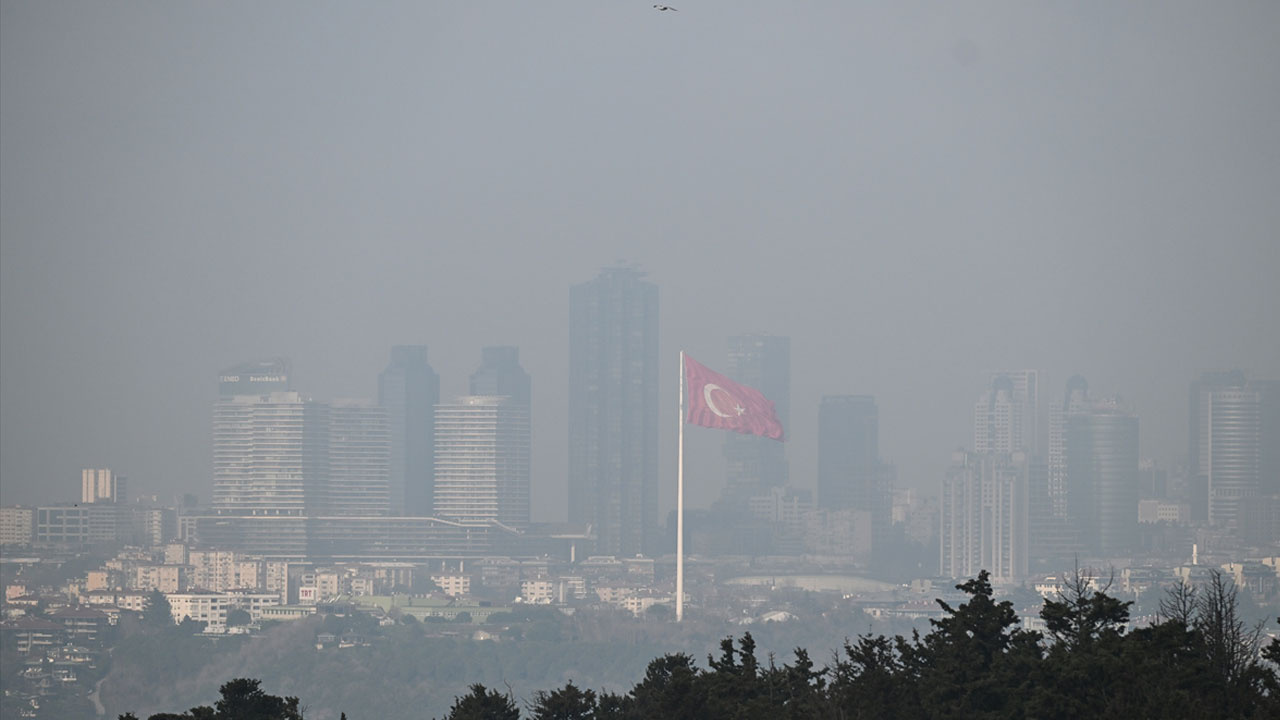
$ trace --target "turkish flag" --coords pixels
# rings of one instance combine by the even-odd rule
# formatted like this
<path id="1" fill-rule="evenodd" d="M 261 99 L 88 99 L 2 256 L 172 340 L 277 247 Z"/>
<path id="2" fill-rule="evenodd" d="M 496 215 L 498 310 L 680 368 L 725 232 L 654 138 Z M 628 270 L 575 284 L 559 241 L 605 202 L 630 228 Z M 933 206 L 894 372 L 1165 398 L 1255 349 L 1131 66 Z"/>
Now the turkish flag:
<path id="1" fill-rule="evenodd" d="M 707 368 L 686 355 L 683 360 L 688 394 L 687 424 L 729 430 L 740 433 L 767 437 L 782 441 L 785 433 L 775 411 L 774 403 L 766 398 L 756 389 L 736 383 L 726 377 Z"/>

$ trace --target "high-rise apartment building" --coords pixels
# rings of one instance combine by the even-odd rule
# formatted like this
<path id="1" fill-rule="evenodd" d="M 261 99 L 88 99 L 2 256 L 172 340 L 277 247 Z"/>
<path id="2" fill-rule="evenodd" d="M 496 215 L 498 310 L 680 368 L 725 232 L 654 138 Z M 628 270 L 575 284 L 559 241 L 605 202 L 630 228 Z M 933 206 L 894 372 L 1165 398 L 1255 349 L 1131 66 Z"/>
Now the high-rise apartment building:
<path id="1" fill-rule="evenodd" d="M 328 408 L 296 392 L 275 392 L 264 395 L 240 395 L 220 397 L 214 407 L 214 468 L 213 507 L 218 514 L 281 515 L 303 516 L 325 507 L 324 495 L 328 478 Z"/>
<path id="2" fill-rule="evenodd" d="M 1031 457 L 1037 456 L 1040 450 L 1039 429 L 1039 373 L 1035 369 L 997 373 L 993 376 L 990 389 L 975 403 L 974 418 L 974 450 L 979 453 L 1023 453 Z"/>
<path id="3" fill-rule="evenodd" d="M 1088 409 L 1073 413 L 1066 418 L 1064 437 L 1065 479 L 1068 518 L 1079 531 L 1087 552 L 1110 555 L 1132 551 L 1137 541 L 1137 517 L 1139 486 L 1139 417 L 1124 409 L 1117 399 L 1091 403 Z"/>
<path id="4" fill-rule="evenodd" d="M 91 469 L 87 468 L 82 470 L 81 483 L 81 503 L 110 503 L 127 501 L 127 479 L 123 476 L 116 475 L 109 469 Z"/>
<path id="5" fill-rule="evenodd" d="M 749 334 L 729 337 L 729 378 L 756 389 L 774 403 L 775 411 L 784 428 L 790 428 L 790 338 L 765 334 Z M 727 500 L 743 500 L 755 496 L 769 497 L 772 490 L 787 485 L 788 465 L 785 444 L 765 437 L 735 433 L 725 433 L 723 453 L 727 461 L 727 479 L 725 494 Z"/>
<path id="6" fill-rule="evenodd" d="M 390 432 L 386 409 L 367 401 L 346 400 L 332 402 L 329 409 L 328 482 L 326 514 L 340 516 L 387 516 L 389 509 Z"/>
<path id="7" fill-rule="evenodd" d="M 429 516 L 432 512 L 434 469 L 434 407 L 439 401 L 439 377 L 427 362 L 427 348 L 423 346 L 396 346 L 392 348 L 389 366 L 379 375 L 378 402 L 387 412 L 390 437 L 389 489 L 390 509 L 392 515 Z"/>
<path id="8" fill-rule="evenodd" d="M 530 427 L 529 406 L 515 401 L 508 396 L 465 396 L 452 403 L 437 405 L 435 428 L 435 516 L 441 519 L 467 523 L 483 523 L 495 521 L 512 528 L 524 528 L 530 521 Z"/>
<path id="9" fill-rule="evenodd" d="M 651 553 L 656 550 L 658 475 L 658 316 L 659 298 L 657 286 L 645 280 L 642 272 L 625 266 L 605 269 L 593 280 L 570 288 L 569 428 L 569 522 L 590 524 L 596 536 L 596 553 L 623 556 Z"/>
<path id="10" fill-rule="evenodd" d="M 1250 379 L 1241 370 L 1204 373 L 1191 385 L 1189 423 L 1189 473 L 1193 478 L 1192 519 L 1238 529 L 1241 511 L 1254 499 L 1280 494 L 1280 383 Z"/>
<path id="11" fill-rule="evenodd" d="M 940 571 L 942 575 L 955 578 L 975 577 L 982 568 L 988 570 L 995 581 L 1012 582 L 1025 578 L 1028 568 L 1028 526 L 1027 459 L 1025 454 L 979 453 L 958 452 L 955 456 L 943 484 L 941 507 Z"/>
<path id="12" fill-rule="evenodd" d="M 518 348 L 513 346 L 494 346 L 482 348 L 481 366 L 470 377 L 470 396 L 505 396 L 510 398 L 513 403 L 527 406 L 531 406 L 531 379 L 527 372 L 520 366 Z"/>

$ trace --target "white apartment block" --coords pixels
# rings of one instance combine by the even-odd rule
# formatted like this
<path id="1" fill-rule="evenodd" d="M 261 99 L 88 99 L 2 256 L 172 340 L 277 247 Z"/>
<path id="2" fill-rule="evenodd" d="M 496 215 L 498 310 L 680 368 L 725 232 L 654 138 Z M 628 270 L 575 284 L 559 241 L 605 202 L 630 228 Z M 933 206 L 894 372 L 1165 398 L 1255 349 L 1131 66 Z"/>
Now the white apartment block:
<path id="1" fill-rule="evenodd" d="M 531 604 L 551 604 L 554 600 L 555 590 L 555 586 L 550 580 L 526 580 L 521 583 L 521 596 L 524 603 Z"/>
<path id="2" fill-rule="evenodd" d="M 208 592 L 196 592 L 194 593 L 174 593 L 166 595 L 171 607 L 171 614 L 176 625 L 187 619 L 206 623 L 211 627 L 225 627 L 230 596 L 222 593 Z"/>
<path id="3" fill-rule="evenodd" d="M 452 596 L 464 596 L 470 593 L 471 578 L 466 575 L 432 575 L 430 579 L 439 587 L 443 593 Z"/>

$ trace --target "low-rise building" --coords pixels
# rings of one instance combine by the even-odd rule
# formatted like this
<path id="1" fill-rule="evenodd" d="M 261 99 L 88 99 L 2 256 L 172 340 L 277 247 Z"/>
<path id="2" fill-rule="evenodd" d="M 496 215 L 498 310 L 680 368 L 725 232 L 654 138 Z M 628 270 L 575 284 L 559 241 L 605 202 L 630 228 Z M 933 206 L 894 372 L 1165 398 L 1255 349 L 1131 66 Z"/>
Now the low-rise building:
<path id="1" fill-rule="evenodd" d="M 432 582 L 436 584 L 444 594 L 452 596 L 464 596 L 470 594 L 471 578 L 466 575 L 431 575 Z"/>
<path id="2" fill-rule="evenodd" d="M 208 592 L 193 592 L 191 593 L 173 593 L 166 596 L 170 604 L 171 612 L 175 625 L 188 619 L 206 623 L 211 627 L 225 627 L 229 600 L 228 596 L 222 593 Z"/>

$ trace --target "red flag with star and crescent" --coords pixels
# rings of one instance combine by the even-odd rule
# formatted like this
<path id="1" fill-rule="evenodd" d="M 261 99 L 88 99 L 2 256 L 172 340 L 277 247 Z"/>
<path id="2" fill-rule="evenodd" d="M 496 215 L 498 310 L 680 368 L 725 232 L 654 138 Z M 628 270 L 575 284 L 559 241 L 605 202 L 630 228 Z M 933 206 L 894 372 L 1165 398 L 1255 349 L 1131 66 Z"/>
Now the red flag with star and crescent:
<path id="1" fill-rule="evenodd" d="M 684 361 L 688 398 L 687 423 L 704 427 L 729 430 L 740 433 L 767 437 L 781 441 L 785 438 L 783 428 L 775 410 L 774 403 L 756 389 L 737 383 L 709 369 L 685 354 Z"/>

